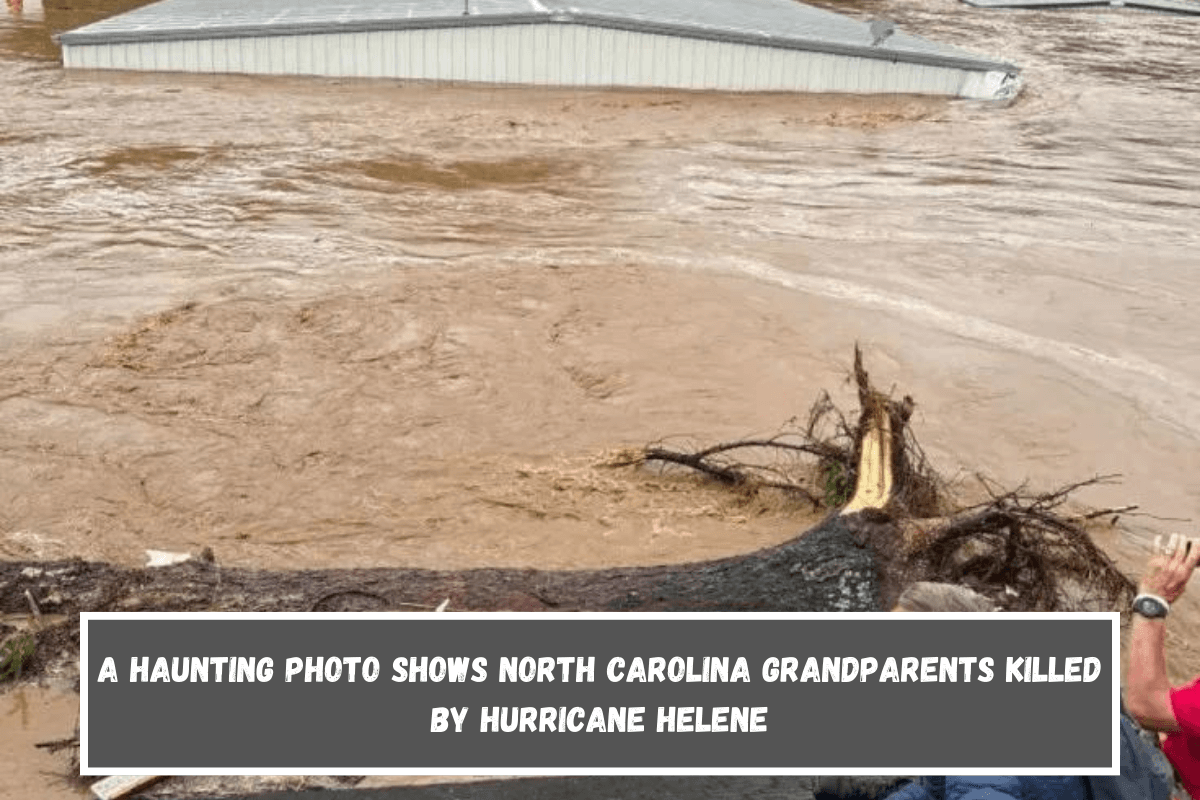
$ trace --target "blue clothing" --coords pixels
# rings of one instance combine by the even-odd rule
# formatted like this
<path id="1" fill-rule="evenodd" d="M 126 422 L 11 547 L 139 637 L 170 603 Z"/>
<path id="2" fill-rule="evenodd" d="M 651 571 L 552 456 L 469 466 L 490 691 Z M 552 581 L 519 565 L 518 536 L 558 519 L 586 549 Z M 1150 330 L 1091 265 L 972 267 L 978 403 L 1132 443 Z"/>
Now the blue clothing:
<path id="1" fill-rule="evenodd" d="M 1085 777 L 1005 776 L 949 776 L 944 778 L 926 778 L 906 786 L 889 796 L 886 800 L 1092 800 Z"/>
<path id="2" fill-rule="evenodd" d="M 889 795 L 886 800 L 1169 800 L 1172 781 L 1171 769 L 1160 750 L 1142 739 L 1135 724 L 1122 714 L 1119 737 L 1122 771 L 1119 776 L 1064 777 L 1032 776 L 957 776 L 922 778 Z"/>
<path id="3" fill-rule="evenodd" d="M 1094 800 L 1125 800 L 1129 798 L 1147 798 L 1151 800 L 1168 800 L 1174 780 L 1173 770 L 1162 751 L 1153 744 L 1144 740 L 1137 725 L 1126 715 L 1122 714 L 1119 736 L 1121 767 L 1121 776 L 1099 776 L 1088 778 Z"/>

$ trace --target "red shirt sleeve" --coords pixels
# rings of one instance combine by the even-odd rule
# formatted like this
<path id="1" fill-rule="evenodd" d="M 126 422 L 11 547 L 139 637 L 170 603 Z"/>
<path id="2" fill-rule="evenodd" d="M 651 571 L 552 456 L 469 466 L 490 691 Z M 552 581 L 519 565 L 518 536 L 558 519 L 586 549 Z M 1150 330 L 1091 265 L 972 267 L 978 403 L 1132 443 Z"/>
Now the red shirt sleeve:
<path id="1" fill-rule="evenodd" d="M 1172 689 L 1169 693 L 1170 704 L 1177 723 L 1185 734 L 1192 737 L 1200 736 L 1200 679 L 1184 686 Z"/>

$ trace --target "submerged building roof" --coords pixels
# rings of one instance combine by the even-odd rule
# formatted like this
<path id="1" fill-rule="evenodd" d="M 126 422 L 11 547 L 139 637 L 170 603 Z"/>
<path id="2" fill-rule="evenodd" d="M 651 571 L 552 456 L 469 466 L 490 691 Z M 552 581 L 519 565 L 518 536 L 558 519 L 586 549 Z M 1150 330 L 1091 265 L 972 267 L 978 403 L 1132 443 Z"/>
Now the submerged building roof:
<path id="1" fill-rule="evenodd" d="M 306 36 L 497 28 L 514 30 L 522 26 L 573 26 L 646 36 L 661 36 L 746 47 L 798 51 L 981 72 L 1017 73 L 1012 65 L 895 30 L 880 42 L 867 23 L 788 0 L 495 0 L 336 0 L 320 4 L 291 0 L 165 0 L 59 35 L 63 47 L 130 45 L 168 41 L 225 40 L 265 37 Z"/>

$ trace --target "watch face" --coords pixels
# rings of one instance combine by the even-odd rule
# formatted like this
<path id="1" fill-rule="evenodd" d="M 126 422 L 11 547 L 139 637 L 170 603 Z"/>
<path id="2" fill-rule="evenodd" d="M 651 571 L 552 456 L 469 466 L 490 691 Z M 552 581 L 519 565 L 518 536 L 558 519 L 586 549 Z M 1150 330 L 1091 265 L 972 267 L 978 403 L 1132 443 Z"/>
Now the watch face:
<path id="1" fill-rule="evenodd" d="M 1156 618 L 1165 617 L 1167 613 L 1167 609 L 1163 604 L 1152 598 L 1146 597 L 1142 597 L 1137 599 L 1134 605 L 1134 610 L 1138 613 L 1149 618 Z"/>

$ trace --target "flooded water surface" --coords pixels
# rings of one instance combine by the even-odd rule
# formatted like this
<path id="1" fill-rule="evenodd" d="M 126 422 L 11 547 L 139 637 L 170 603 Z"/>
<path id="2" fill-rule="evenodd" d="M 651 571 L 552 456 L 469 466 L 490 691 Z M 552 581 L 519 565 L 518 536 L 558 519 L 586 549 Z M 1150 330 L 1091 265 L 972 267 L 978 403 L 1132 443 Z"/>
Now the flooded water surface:
<path id="1" fill-rule="evenodd" d="M 887 11 L 902 28 L 1022 65 L 1026 89 L 1010 106 L 925 99 L 440 87 L 396 82 L 62 71 L 52 34 L 140 5 L 126 0 L 12 2 L 1 21 L 0 340 L 4 345 L 0 454 L 6 474 L 0 551 L 9 557 L 77 554 L 137 563 L 144 547 L 191 549 L 211 543 L 231 561 L 266 564 L 503 563 L 574 565 L 692 557 L 624 520 L 606 526 L 576 511 L 584 541 L 544 522 L 555 504 L 530 485 L 517 492 L 542 511 L 500 523 L 484 495 L 513 470 L 587 471 L 597 452 L 680 432 L 707 438 L 772 428 L 802 410 L 819 389 L 839 387 L 853 342 L 862 341 L 879 378 L 914 393 L 922 408 L 917 430 L 946 470 L 982 471 L 1009 482 L 1052 483 L 1117 472 L 1125 481 L 1084 498 L 1099 504 L 1136 504 L 1157 517 L 1192 518 L 1200 493 L 1191 477 L 1200 425 L 1200 326 L 1195 315 L 1200 172 L 1200 65 L 1193 19 L 1123 12 L 983 12 L 949 2 L 889 2 Z M 742 550 L 746 531 L 729 537 L 718 524 L 699 549 Z M 534 528 L 556 545 L 525 542 Z"/>
<path id="2" fill-rule="evenodd" d="M 805 519 L 665 480 L 635 481 L 602 466 L 607 452 L 676 434 L 707 441 L 776 429 L 826 388 L 850 402 L 845 379 L 854 342 L 862 343 L 875 378 L 917 398 L 916 432 L 944 472 L 1047 487 L 1105 473 L 1125 476 L 1080 498 L 1097 506 L 1140 505 L 1140 529 L 1195 531 L 1200 397 L 1200 21 L 1124 11 L 983 12 L 949 0 L 895 0 L 836 8 L 1023 66 L 1024 92 L 1006 107 L 911 97 L 757 96 L 430 86 L 387 81 L 63 72 L 51 35 L 140 4 L 123 0 L 10 0 L 0 22 L 0 558 L 85 557 L 140 564 L 147 549 L 195 551 L 209 545 L 223 563 L 280 567 L 396 565 L 576 567 L 678 561 L 742 552 L 792 536 Z M 1137 535 L 1114 535 L 1106 545 L 1137 563 Z"/>
<path id="3" fill-rule="evenodd" d="M 137 563 L 144 547 L 190 549 L 213 543 L 231 561 L 266 564 L 501 563 L 580 565 L 695 556 L 618 520 L 608 527 L 577 511 L 584 541 L 544 523 L 555 503 L 502 477 L 531 465 L 587 485 L 597 452 L 680 432 L 707 438 L 772 428 L 802 410 L 819 389 L 839 387 L 853 342 L 863 342 L 878 377 L 918 397 L 918 432 L 944 467 L 1045 484 L 1121 472 L 1125 481 L 1084 499 L 1190 520 L 1200 498 L 1192 473 L 1200 424 L 1200 326 L 1195 315 L 1200 169 L 1200 69 L 1195 20 L 1124 12 L 984 12 L 941 0 L 887 4 L 901 28 L 1021 64 L 1026 88 L 1010 106 L 923 99 L 438 87 L 383 81 L 63 72 L 52 35 L 140 4 L 123 0 L 13 2 L 0 20 L 1 95 L 0 174 L 0 454 L 5 472 L 0 551 L 10 557 L 78 554 Z M 484 495 L 496 488 L 526 496 L 537 512 L 500 524 Z M 729 538 L 717 525 L 699 549 L 743 550 L 745 531 Z M 530 529 L 560 544 L 527 543 Z"/>

